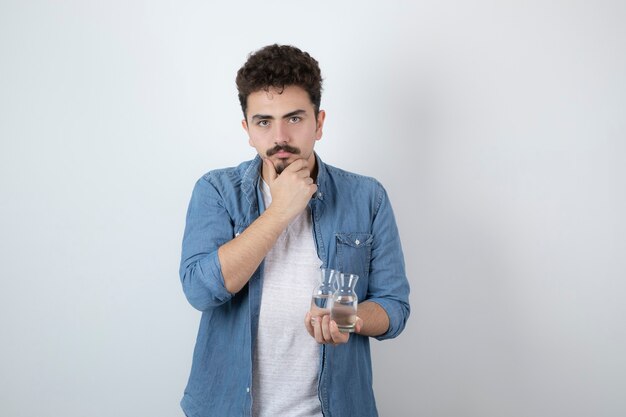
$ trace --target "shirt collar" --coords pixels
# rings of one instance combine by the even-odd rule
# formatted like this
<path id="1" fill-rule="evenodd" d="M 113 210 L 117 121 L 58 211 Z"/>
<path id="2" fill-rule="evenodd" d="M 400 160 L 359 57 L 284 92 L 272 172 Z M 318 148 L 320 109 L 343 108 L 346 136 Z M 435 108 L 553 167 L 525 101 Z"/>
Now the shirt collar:
<path id="1" fill-rule="evenodd" d="M 318 188 L 316 194 L 315 192 L 314 198 L 319 200 L 324 201 L 326 188 L 327 176 L 328 176 L 327 172 L 327 168 L 317 153 L 315 153 L 317 169 L 317 174 L 316 183 Z"/>

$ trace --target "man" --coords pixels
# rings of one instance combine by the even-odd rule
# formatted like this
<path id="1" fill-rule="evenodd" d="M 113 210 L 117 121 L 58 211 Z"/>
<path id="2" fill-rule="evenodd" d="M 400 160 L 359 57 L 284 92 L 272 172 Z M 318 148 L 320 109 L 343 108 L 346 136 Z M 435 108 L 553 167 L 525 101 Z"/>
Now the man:
<path id="1" fill-rule="evenodd" d="M 202 313 L 189 381 L 181 404 L 188 417 L 231 416 L 314 417 L 377 416 L 372 386 L 369 337 L 380 339 L 394 338 L 402 331 L 409 315 L 408 286 L 399 236 L 387 194 L 377 181 L 325 165 L 314 151 L 315 142 L 321 139 L 326 112 L 320 110 L 321 76 L 318 64 L 309 54 L 291 46 L 270 45 L 252 54 L 237 75 L 237 86 L 244 117 L 242 124 L 258 156 L 236 167 L 211 171 L 196 182 L 187 214 L 180 272 L 183 288 L 188 301 Z M 355 333 L 342 333 L 328 315 L 316 317 L 308 313 L 313 288 L 317 285 L 320 266 L 359 275 L 356 291 L 359 301 Z"/>

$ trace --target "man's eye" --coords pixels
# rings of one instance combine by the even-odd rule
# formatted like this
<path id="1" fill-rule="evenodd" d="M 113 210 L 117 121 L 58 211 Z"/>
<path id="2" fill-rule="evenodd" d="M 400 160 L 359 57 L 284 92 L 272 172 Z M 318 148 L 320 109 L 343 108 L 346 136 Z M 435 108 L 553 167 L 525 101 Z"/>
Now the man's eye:
<path id="1" fill-rule="evenodd" d="M 261 127 L 265 127 L 269 126 L 269 121 L 267 120 L 259 120 L 261 121 L 257 122 L 257 125 Z"/>
<path id="2" fill-rule="evenodd" d="M 292 123 L 298 123 L 301 119 L 301 117 L 297 116 L 293 116 L 289 118 L 289 122 Z"/>

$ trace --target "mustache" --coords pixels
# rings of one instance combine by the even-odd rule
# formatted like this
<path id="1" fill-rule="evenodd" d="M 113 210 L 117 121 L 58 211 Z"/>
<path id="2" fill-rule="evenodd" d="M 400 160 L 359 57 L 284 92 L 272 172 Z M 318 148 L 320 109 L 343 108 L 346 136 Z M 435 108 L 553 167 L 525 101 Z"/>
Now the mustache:
<path id="1" fill-rule="evenodd" d="M 284 145 L 277 145 L 272 148 L 266 151 L 266 155 L 269 157 L 279 152 L 279 151 L 283 151 L 288 152 L 294 154 L 300 154 L 300 150 L 299 149 L 286 144 L 282 144 Z"/>

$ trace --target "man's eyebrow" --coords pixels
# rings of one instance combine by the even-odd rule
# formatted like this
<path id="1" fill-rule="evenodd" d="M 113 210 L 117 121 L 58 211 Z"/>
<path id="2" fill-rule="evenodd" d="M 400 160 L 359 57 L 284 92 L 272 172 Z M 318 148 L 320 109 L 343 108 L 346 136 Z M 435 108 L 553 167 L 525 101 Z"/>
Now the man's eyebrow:
<path id="1" fill-rule="evenodd" d="M 274 118 L 273 116 L 269 115 L 259 114 L 257 114 L 253 116 L 252 117 L 253 120 L 259 119 L 264 120 L 268 119 L 273 120 Z"/>
<path id="2" fill-rule="evenodd" d="M 306 114 L 306 110 L 301 109 L 297 109 L 282 116 L 283 119 L 289 118 L 295 116 Z M 251 117 L 252 120 L 274 120 L 274 116 L 270 115 L 260 114 L 256 114 Z"/>
<path id="3" fill-rule="evenodd" d="M 293 111 L 286 114 L 281 118 L 288 118 L 306 113 L 306 111 L 302 109 L 298 109 L 298 110 Z"/>

